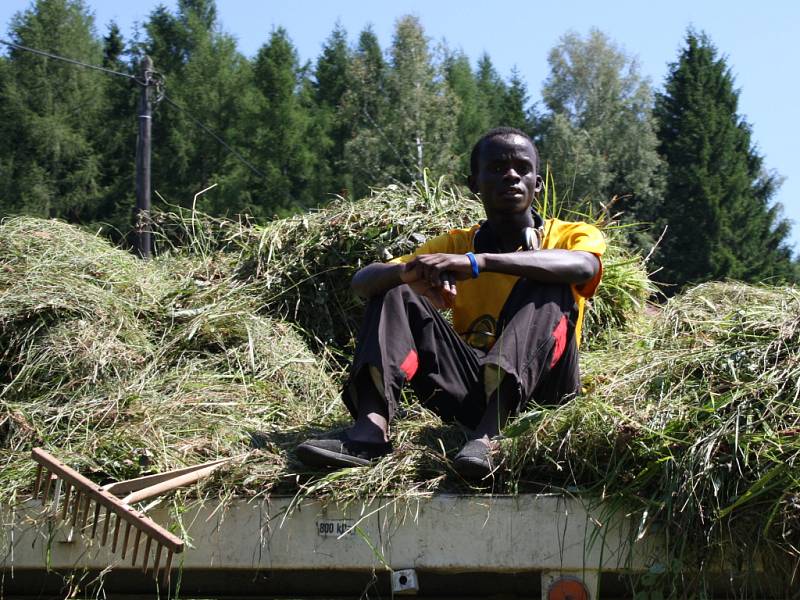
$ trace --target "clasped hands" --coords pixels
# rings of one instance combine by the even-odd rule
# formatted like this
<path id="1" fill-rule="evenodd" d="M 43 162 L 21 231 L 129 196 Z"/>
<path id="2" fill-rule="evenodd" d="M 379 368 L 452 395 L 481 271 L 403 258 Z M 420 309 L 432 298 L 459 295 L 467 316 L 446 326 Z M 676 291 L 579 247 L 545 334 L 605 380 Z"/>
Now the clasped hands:
<path id="1" fill-rule="evenodd" d="M 456 281 L 468 279 L 472 277 L 472 267 L 469 258 L 462 254 L 453 254 L 437 253 L 431 254 L 419 255 L 404 265 L 404 270 L 401 274 L 401 280 L 408 285 L 417 293 L 427 298 L 438 309 L 452 308 L 457 292 Z"/>

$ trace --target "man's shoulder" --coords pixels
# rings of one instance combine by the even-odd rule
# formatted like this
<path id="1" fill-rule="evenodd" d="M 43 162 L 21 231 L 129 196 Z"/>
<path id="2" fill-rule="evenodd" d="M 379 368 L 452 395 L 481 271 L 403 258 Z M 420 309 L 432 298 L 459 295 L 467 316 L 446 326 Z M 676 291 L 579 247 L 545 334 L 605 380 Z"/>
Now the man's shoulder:
<path id="1" fill-rule="evenodd" d="M 580 220 L 574 221 L 568 221 L 553 217 L 544 219 L 545 227 L 554 225 L 559 226 L 583 226 L 596 227 L 588 223 Z"/>
<path id="2" fill-rule="evenodd" d="M 567 221 L 556 218 L 549 218 L 544 221 L 544 227 L 545 231 L 551 231 L 555 232 L 580 230 L 587 231 L 594 231 L 601 233 L 599 229 L 593 224 L 583 221 Z"/>
<path id="3" fill-rule="evenodd" d="M 544 248 L 580 249 L 587 250 L 601 255 L 605 249 L 604 236 L 598 227 L 584 221 L 566 221 L 556 218 L 550 218 L 545 221 L 544 232 Z"/>
<path id="4" fill-rule="evenodd" d="M 472 226 L 465 228 L 454 228 L 427 241 L 424 245 L 428 247 L 429 251 L 442 252 L 447 252 L 446 248 L 460 248 L 463 246 L 470 246 L 477 230 L 481 227 L 478 223 Z M 437 248 L 435 251 L 431 248 Z"/>

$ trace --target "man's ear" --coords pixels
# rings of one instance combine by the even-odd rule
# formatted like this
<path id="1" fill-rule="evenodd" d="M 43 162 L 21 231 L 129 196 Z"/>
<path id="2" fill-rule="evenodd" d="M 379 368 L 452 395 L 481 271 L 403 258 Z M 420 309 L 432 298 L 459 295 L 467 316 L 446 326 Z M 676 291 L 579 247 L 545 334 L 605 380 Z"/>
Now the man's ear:
<path id="1" fill-rule="evenodd" d="M 476 179 L 474 175 L 470 174 L 467 179 L 469 190 L 477 195 L 478 191 Z"/>
<path id="2" fill-rule="evenodd" d="M 534 194 L 538 195 L 543 190 L 544 184 L 543 178 L 539 175 L 537 174 L 536 178 L 536 182 L 534 190 Z"/>

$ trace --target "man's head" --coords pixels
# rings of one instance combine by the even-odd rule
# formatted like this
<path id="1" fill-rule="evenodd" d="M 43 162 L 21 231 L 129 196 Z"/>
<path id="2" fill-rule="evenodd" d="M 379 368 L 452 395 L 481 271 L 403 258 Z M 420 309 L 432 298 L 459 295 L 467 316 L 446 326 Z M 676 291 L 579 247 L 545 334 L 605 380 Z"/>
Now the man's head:
<path id="1" fill-rule="evenodd" d="M 529 135 L 517 128 L 504 126 L 491 129 L 482 135 L 474 145 L 471 152 L 470 159 L 470 173 L 473 177 L 477 174 L 479 157 L 483 144 L 492 138 L 500 136 L 511 136 L 518 135 L 528 140 L 532 147 L 536 158 L 535 167 L 538 175 L 538 151 Z"/>
<path id="2" fill-rule="evenodd" d="M 541 189 L 543 182 L 538 173 L 538 154 L 530 137 L 520 130 L 506 127 L 491 130 L 481 137 L 475 145 L 471 155 L 471 173 L 468 180 L 470 189 L 479 195 L 490 219 L 494 216 L 507 215 L 528 211 L 535 196 Z"/>

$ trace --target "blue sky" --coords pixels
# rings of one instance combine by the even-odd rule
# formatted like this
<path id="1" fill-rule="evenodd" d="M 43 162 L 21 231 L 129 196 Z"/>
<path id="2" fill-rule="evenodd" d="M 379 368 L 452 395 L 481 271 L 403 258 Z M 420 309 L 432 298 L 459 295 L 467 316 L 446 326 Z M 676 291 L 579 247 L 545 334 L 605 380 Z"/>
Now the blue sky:
<path id="1" fill-rule="evenodd" d="M 794 115 L 800 84 L 796 75 L 798 62 L 797 27 L 800 22 L 800 2 L 781 0 L 756 3 L 737 0 L 674 0 L 670 2 L 617 1 L 525 2 L 498 3 L 463 0 L 326 1 L 322 0 L 216 0 L 223 30 L 237 38 L 241 52 L 252 57 L 274 27 L 284 26 L 297 47 L 302 60 L 315 60 L 337 20 L 345 27 L 353 41 L 361 29 L 370 23 L 385 48 L 390 44 L 395 19 L 407 13 L 418 16 L 433 42 L 445 40 L 451 48 L 460 48 L 474 60 L 485 50 L 505 78 L 515 66 L 527 83 L 532 102 L 539 100 L 540 87 L 547 74 L 546 55 L 565 31 L 573 30 L 584 35 L 591 27 L 598 27 L 639 60 L 642 72 L 660 89 L 670 62 L 676 60 L 687 26 L 706 32 L 726 58 L 741 91 L 739 111 L 753 127 L 754 139 L 768 166 L 787 178 L 775 200 L 783 204 L 785 215 L 794 222 L 792 239 L 796 252 L 800 251 L 800 162 L 794 144 L 800 135 L 800 125 Z M 127 37 L 159 2 L 144 0 L 135 3 L 106 0 L 84 0 L 95 13 L 98 33 L 104 34 L 109 20 L 116 20 Z M 13 14 L 30 6 L 28 0 L 3 0 L 0 4 L 0 30 L 4 33 Z M 160 2 L 174 9 L 175 0 Z"/>

